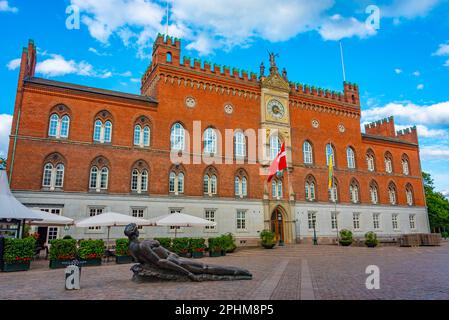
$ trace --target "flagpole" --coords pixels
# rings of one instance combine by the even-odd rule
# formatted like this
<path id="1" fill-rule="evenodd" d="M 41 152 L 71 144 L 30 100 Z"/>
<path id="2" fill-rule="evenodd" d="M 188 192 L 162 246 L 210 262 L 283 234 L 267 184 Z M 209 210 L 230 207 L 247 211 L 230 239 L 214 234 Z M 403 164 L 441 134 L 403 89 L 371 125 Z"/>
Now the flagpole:
<path id="1" fill-rule="evenodd" d="M 345 67 L 344 60 L 343 49 L 341 41 L 339 42 L 340 46 L 341 60 L 342 65 L 343 77 L 344 82 L 346 82 L 346 78 Z"/>
<path id="2" fill-rule="evenodd" d="M 331 180 L 331 185 L 330 192 L 332 196 L 332 200 L 334 203 L 334 210 L 336 221 L 337 241 L 337 247 L 339 244 L 339 234 L 338 221 L 337 202 L 337 189 L 335 183 L 334 168 L 335 166 L 334 161 L 332 161 L 332 169 L 329 164 L 329 171 L 330 169 L 332 173 Z M 331 140 L 329 142 L 332 149 L 332 160 L 336 159 L 335 158 L 333 144 Z M 328 159 L 328 160 L 330 164 L 330 159 Z M 335 195 L 334 193 L 335 190 Z"/>

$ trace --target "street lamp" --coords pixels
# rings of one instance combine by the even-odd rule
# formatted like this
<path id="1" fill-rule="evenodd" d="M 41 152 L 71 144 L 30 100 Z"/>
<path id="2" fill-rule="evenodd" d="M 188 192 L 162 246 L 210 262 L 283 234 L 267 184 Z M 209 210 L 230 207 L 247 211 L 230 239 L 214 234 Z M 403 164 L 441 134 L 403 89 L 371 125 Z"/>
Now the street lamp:
<path id="1" fill-rule="evenodd" d="M 318 245 L 316 231 L 316 217 L 314 217 L 313 220 L 313 233 L 314 231 L 313 238 L 313 245 Z"/>
<path id="2" fill-rule="evenodd" d="M 278 220 L 279 236 L 279 246 L 284 246 L 284 242 L 282 238 L 283 237 L 282 233 L 283 229 L 281 226 L 282 226 L 282 215 L 279 211 L 278 213 Z"/>

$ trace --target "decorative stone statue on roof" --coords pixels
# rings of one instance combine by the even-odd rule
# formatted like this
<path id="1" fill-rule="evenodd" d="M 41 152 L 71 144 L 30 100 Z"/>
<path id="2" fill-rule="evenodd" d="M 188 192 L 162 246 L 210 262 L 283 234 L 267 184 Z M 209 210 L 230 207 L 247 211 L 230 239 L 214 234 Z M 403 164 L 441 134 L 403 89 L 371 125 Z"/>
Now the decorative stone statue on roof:
<path id="1" fill-rule="evenodd" d="M 270 66 L 273 67 L 271 68 L 276 67 L 276 63 L 275 58 L 280 56 L 278 55 L 280 54 L 276 54 L 273 52 L 268 52 L 270 61 Z"/>
<path id="2" fill-rule="evenodd" d="M 155 240 L 147 240 L 139 242 L 138 238 L 139 234 L 137 224 L 129 224 L 125 229 L 125 234 L 130 240 L 129 249 L 130 253 L 139 264 L 134 265 L 131 269 L 134 273 L 133 280 L 138 282 L 145 281 L 159 281 L 163 280 L 182 281 L 239 280 L 248 280 L 252 279 L 252 274 L 247 270 L 235 267 L 217 266 L 209 265 L 189 259 L 180 257 L 161 246 L 159 242 Z"/>

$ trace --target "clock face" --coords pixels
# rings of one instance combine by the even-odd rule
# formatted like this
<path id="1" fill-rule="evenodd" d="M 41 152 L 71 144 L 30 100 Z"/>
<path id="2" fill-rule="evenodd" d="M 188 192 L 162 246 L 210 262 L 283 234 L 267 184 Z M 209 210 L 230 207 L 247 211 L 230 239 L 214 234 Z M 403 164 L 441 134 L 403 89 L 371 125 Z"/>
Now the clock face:
<path id="1" fill-rule="evenodd" d="M 284 107 L 280 101 L 273 99 L 268 102 L 268 111 L 271 116 L 275 118 L 280 119 L 284 117 L 285 111 Z"/>

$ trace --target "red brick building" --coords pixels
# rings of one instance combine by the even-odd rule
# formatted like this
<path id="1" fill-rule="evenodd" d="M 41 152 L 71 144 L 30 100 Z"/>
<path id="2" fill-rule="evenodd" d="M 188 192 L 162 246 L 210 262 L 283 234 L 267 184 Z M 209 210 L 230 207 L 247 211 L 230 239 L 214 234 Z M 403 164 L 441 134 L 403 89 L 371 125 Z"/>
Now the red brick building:
<path id="1" fill-rule="evenodd" d="M 335 92 L 288 81 L 286 71 L 279 72 L 273 55 L 267 72 L 262 64 L 258 75 L 181 56 L 181 40 L 159 35 L 154 44 L 152 61 L 142 77 L 141 94 L 135 95 L 49 80 L 35 77 L 36 51 L 32 41 L 23 51 L 8 157 L 8 170 L 15 195 L 25 204 L 78 219 L 110 210 L 149 218 L 177 210 L 217 221 L 216 228 L 200 230 L 179 230 L 187 235 L 234 233 L 242 246 L 251 242 L 264 229 L 271 229 L 286 242 L 311 238 L 315 223 L 315 231 L 322 240 L 335 238 L 338 230 L 345 228 L 353 230 L 360 237 L 368 230 L 387 236 L 429 231 L 421 174 L 418 139 L 416 128 L 396 132 L 393 118 L 385 119 L 365 126 L 365 133 L 361 133 L 359 89 L 356 84 L 344 83 L 343 92 Z M 288 171 L 268 184 L 264 172 L 270 164 L 270 154 L 276 154 L 282 142 L 287 146 Z M 80 237 L 104 237 L 104 229 L 85 230 L 72 229 L 64 232 Z M 172 163 L 170 151 L 182 149 L 185 163 Z M 330 192 L 328 184 L 328 160 L 333 157 L 334 184 Z M 197 160 L 206 154 L 211 154 L 223 163 L 207 164 Z M 149 236 L 166 234 L 171 229 L 157 228 L 147 230 Z M 234 130 L 231 141 L 219 138 L 226 136 L 226 129 Z M 260 152 L 257 163 L 251 163 L 254 153 Z M 57 236 L 57 229 L 47 230 L 51 237 Z M 251 137 L 251 130 L 257 133 L 260 128 L 264 134 Z M 264 151 L 268 158 L 259 157 Z"/>

